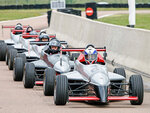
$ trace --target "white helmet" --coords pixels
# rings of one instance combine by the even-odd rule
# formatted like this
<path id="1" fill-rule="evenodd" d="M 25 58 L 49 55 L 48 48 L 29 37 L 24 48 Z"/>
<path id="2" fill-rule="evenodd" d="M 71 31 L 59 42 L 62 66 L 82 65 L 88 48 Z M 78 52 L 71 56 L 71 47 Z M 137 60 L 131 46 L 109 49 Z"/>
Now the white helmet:
<path id="1" fill-rule="evenodd" d="M 85 60 L 89 62 L 90 63 L 91 63 L 97 60 L 97 51 L 94 47 L 93 45 L 88 45 L 84 52 Z"/>

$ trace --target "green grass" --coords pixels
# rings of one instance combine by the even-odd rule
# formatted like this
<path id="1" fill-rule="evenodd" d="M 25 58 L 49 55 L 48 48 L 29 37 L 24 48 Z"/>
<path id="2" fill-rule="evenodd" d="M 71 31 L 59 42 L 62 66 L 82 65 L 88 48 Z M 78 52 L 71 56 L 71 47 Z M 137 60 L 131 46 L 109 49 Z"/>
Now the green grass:
<path id="1" fill-rule="evenodd" d="M 17 5 L 30 4 L 46 4 L 50 3 L 50 0 L 0 0 L 0 5 L 14 5 L 19 4 Z M 82 4 L 89 2 L 101 2 L 116 3 L 128 3 L 128 0 L 66 0 L 66 3 L 71 4 L 77 4 L 84 3 Z M 136 0 L 136 3 L 150 3 L 150 0 Z"/>
<path id="2" fill-rule="evenodd" d="M 0 10 L 0 21 L 8 20 L 12 20 L 25 18 L 38 16 L 42 15 L 48 11 L 48 9 L 43 9 L 37 10 L 33 9 L 35 10 Z"/>
<path id="3" fill-rule="evenodd" d="M 112 24 L 118 25 L 125 26 L 129 24 L 128 19 L 128 14 L 117 14 L 119 15 L 114 15 L 112 16 L 99 19 L 96 21 L 99 21 Z M 149 22 L 150 18 L 150 14 L 136 14 L 136 23 L 135 28 L 139 28 L 146 29 L 150 30 L 150 20 Z"/>

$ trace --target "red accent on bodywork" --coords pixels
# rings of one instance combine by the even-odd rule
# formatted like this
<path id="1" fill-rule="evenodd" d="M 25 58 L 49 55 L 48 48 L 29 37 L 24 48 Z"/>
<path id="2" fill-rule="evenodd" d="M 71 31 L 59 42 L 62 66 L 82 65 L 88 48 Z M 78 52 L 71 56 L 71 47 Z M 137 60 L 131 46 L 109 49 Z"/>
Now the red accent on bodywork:
<path id="1" fill-rule="evenodd" d="M 103 62 L 104 64 L 104 60 L 102 56 L 98 53 L 97 56 L 97 62 Z"/>
<path id="2" fill-rule="evenodd" d="M 91 100 L 96 101 L 101 100 L 97 97 L 93 97 L 95 96 L 91 97 L 93 96 L 89 97 L 69 97 L 69 101 L 82 101 Z"/>
<path id="3" fill-rule="evenodd" d="M 10 31 L 14 34 L 17 32 L 25 32 L 25 30 L 12 30 Z"/>
<path id="4" fill-rule="evenodd" d="M 56 36 L 54 35 L 49 35 L 49 38 L 56 38 Z"/>
<path id="5" fill-rule="evenodd" d="M 62 49 L 62 51 L 69 51 L 76 52 L 74 51 L 78 52 L 82 52 L 86 49 L 78 49 L 68 48 L 64 48 L 66 49 Z M 98 51 L 106 51 L 106 49 L 95 49 Z"/>
<path id="6" fill-rule="evenodd" d="M 15 28 L 17 26 L 9 26 L 5 25 L 7 26 L 2 26 L 2 28 Z M 23 28 L 27 28 L 29 26 L 23 26 Z"/>
<path id="7" fill-rule="evenodd" d="M 95 96 L 90 96 L 92 97 L 69 97 L 69 101 L 85 101 L 90 100 L 97 101 L 101 99 Z M 122 97 L 118 96 L 108 96 L 108 101 L 113 100 L 138 100 L 138 97 L 131 96 L 127 97 L 127 96 Z"/>
<path id="8" fill-rule="evenodd" d="M 37 38 L 34 40 L 38 42 L 39 40 L 39 38 Z"/>
<path id="9" fill-rule="evenodd" d="M 77 60 L 79 60 L 79 62 L 85 62 L 85 59 L 84 54 L 81 53 L 78 58 Z"/>
<path id="10" fill-rule="evenodd" d="M 36 81 L 35 84 L 38 85 L 43 85 L 43 81 Z"/>
<path id="11" fill-rule="evenodd" d="M 121 96 L 123 97 L 117 96 L 108 96 L 108 100 L 138 100 L 138 97 L 132 96 L 127 96 L 129 97 L 125 96 Z"/>
<path id="12" fill-rule="evenodd" d="M 39 37 L 39 35 L 22 35 L 23 38 L 29 38 L 30 37 L 35 38 Z"/>

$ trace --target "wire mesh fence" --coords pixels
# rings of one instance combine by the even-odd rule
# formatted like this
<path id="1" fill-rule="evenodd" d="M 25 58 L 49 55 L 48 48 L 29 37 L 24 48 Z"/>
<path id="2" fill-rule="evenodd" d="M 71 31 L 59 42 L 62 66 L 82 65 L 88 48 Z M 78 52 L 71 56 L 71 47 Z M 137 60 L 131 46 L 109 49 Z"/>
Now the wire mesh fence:
<path id="1" fill-rule="evenodd" d="M 43 4 L 50 4 L 50 1 L 52 0 L 0 0 L 0 4 L 1 6 L 5 5 L 3 6 L 8 5 L 28 5 Z M 123 4 L 128 3 L 128 0 L 66 0 L 66 3 L 69 4 L 83 4 L 89 2 L 96 2 L 101 4 L 102 3 L 109 4 L 114 3 Z M 136 0 L 137 5 L 139 3 L 150 3 L 150 0 Z"/>

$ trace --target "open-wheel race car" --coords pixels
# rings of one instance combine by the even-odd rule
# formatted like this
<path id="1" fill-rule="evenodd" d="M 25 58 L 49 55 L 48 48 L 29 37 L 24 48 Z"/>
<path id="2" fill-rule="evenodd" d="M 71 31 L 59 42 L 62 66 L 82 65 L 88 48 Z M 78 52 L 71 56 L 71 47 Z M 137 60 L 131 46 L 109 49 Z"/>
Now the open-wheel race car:
<path id="1" fill-rule="evenodd" d="M 5 40 L 0 41 L 0 52 L 1 52 L 0 56 L 0 60 L 4 61 L 5 59 L 6 61 L 7 66 L 9 61 L 9 56 L 10 56 L 9 54 L 11 49 L 15 49 L 14 50 L 12 53 L 16 53 L 16 51 L 21 52 L 27 51 L 26 50 L 26 48 L 24 48 L 22 42 L 21 38 L 22 38 L 22 34 L 26 34 L 33 35 L 38 34 L 36 33 L 40 31 L 38 30 L 37 32 L 33 30 L 34 29 L 30 26 L 23 26 L 19 23 L 15 26 L 3 26 L 3 28 L 15 28 L 13 29 L 12 29 L 10 35 L 11 33 L 11 39 Z M 29 38 L 25 38 L 23 37 L 25 39 L 32 40 L 36 40 L 32 38 L 33 39 Z M 11 70 L 12 68 L 10 69 L 10 67 L 13 67 L 11 66 L 8 68 Z M 25 27 L 26 29 L 23 28 Z"/>
<path id="2" fill-rule="evenodd" d="M 64 53 L 62 54 L 60 50 L 56 50 L 57 52 L 56 54 L 54 50 L 54 54 L 49 53 L 48 51 L 50 46 L 48 46 L 52 44 L 56 45 L 53 42 L 57 41 L 56 42 L 56 44 L 58 40 L 56 41 L 55 39 L 51 41 L 50 40 L 49 44 L 47 45 L 41 50 L 40 59 L 36 61 L 31 62 L 27 62 L 25 65 L 25 67 L 23 79 L 24 87 L 27 88 L 33 88 L 35 84 L 36 85 L 43 85 L 43 79 L 44 81 L 44 94 L 47 95 L 53 95 L 54 90 L 54 84 L 55 76 L 61 73 L 62 73 L 66 72 L 71 71 L 71 60 L 70 62 L 68 53 Z M 66 42 L 62 41 L 59 41 L 61 45 L 60 45 L 58 46 L 59 48 L 63 46 L 64 44 L 63 48 L 66 48 L 68 46 Z M 66 44 L 66 47 L 64 47 L 65 45 Z M 53 88 L 52 91 L 51 88 L 52 88 Z M 49 89 L 50 88 L 50 91 Z"/>
<path id="3" fill-rule="evenodd" d="M 30 62 L 35 61 L 40 59 L 40 55 L 42 50 L 45 46 L 46 45 L 47 45 L 52 38 L 55 38 L 55 35 L 42 34 L 39 36 L 40 35 L 36 36 L 38 35 L 32 35 L 32 37 L 37 37 L 36 40 L 32 41 L 31 40 L 28 44 L 27 42 L 28 45 L 25 45 L 28 47 L 26 47 L 28 50 L 22 53 L 17 53 L 16 57 L 14 59 L 14 64 L 13 68 L 14 66 L 13 80 L 16 81 L 22 81 L 24 69 L 24 66 L 26 62 Z M 22 37 L 30 37 L 30 35 L 25 35 Z"/>
<path id="4" fill-rule="evenodd" d="M 64 105 L 68 102 L 73 101 L 89 101 L 98 102 L 104 104 L 108 103 L 109 101 L 126 100 L 130 100 L 131 105 L 141 105 L 143 102 L 143 81 L 141 75 L 134 75 L 130 76 L 129 81 L 127 83 L 125 70 L 122 68 L 115 68 L 113 72 L 108 72 L 105 61 L 106 53 L 106 48 L 99 48 L 93 49 L 93 46 L 88 46 L 88 48 L 84 49 L 68 49 L 64 50 L 69 52 L 74 51 L 82 52 L 79 56 L 74 65 L 74 71 L 61 74 L 61 75 L 56 77 L 56 84 L 54 92 L 54 103 L 57 105 Z M 104 60 L 102 57 L 99 53 L 95 52 L 97 51 L 104 51 Z"/>

